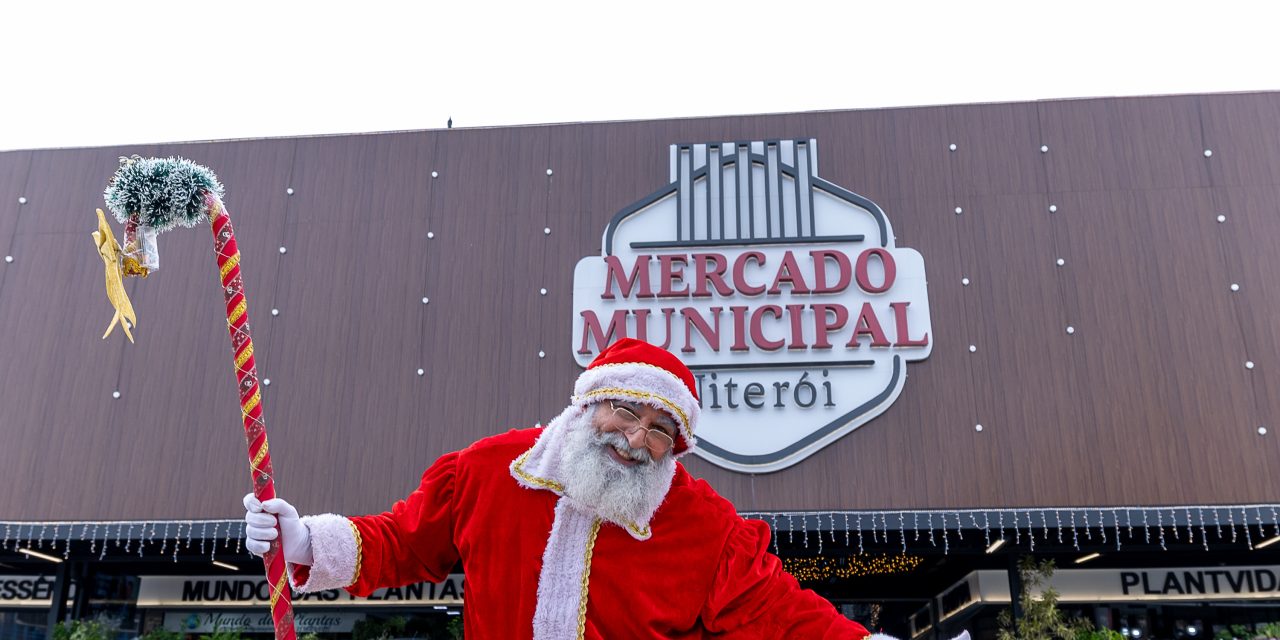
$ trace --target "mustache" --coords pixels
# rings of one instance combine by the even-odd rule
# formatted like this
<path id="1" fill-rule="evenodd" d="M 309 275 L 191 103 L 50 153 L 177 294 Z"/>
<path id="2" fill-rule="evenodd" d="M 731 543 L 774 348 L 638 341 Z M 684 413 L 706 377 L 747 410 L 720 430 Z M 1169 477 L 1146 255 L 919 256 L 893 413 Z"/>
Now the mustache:
<path id="1" fill-rule="evenodd" d="M 649 464 L 653 462 L 653 458 L 651 453 L 647 447 L 642 447 L 638 449 L 631 446 L 625 436 L 619 432 L 615 431 L 599 432 L 595 438 L 596 443 L 602 446 L 612 445 L 625 452 L 642 463 Z"/>

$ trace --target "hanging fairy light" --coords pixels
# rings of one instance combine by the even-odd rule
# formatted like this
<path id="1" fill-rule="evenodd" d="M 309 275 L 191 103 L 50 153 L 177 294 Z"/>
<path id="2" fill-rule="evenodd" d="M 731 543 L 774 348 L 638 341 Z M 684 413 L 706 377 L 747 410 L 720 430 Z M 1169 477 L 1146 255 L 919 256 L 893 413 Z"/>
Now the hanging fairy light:
<path id="1" fill-rule="evenodd" d="M 900 554 L 891 556 L 851 557 L 829 557 L 825 556 L 798 558 L 783 558 L 783 569 L 800 581 L 808 582 L 828 580 L 832 578 L 845 579 L 872 576 L 910 573 L 920 567 L 923 561 L 921 556 Z"/>
<path id="2" fill-rule="evenodd" d="M 1165 539 L 1165 534 L 1163 524 L 1163 515 L 1162 510 L 1157 510 L 1158 527 L 1159 535 L 1159 540 L 1162 550 L 1167 550 Z"/>

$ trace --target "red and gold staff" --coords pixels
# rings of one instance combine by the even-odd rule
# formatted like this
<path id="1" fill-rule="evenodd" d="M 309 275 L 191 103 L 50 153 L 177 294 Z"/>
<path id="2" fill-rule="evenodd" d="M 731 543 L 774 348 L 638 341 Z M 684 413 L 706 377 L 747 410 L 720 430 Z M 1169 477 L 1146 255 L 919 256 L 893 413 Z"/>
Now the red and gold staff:
<path id="1" fill-rule="evenodd" d="M 177 226 L 193 227 L 204 222 L 211 225 L 238 385 L 255 498 L 264 501 L 276 497 L 259 385 L 240 269 L 240 257 L 231 221 L 221 200 L 224 189 L 210 169 L 180 158 L 121 158 L 121 164 L 104 193 L 105 202 L 118 221 L 125 225 L 125 246 L 121 249 L 99 209 L 99 229 L 92 235 L 105 266 L 108 297 L 117 311 L 104 339 L 118 321 L 132 342 L 131 326 L 136 323 L 134 312 L 122 285 L 123 276 L 145 276 L 158 268 L 157 234 Z M 263 556 L 270 588 L 270 602 L 276 639 L 293 640 L 295 633 L 285 562 L 278 539 Z"/>

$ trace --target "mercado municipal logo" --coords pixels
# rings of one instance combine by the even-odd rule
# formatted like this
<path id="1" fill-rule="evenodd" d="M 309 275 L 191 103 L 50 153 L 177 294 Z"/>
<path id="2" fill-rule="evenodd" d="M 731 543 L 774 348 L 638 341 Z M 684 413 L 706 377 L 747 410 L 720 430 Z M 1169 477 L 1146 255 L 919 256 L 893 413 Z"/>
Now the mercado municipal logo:
<path id="1" fill-rule="evenodd" d="M 773 472 L 796 464 L 884 412 L 903 390 L 908 362 L 926 359 L 931 352 L 931 328 L 923 257 L 914 250 L 896 247 L 890 220 L 876 203 L 819 177 L 816 139 L 670 145 L 670 183 L 617 213 L 604 230 L 601 255 L 579 260 L 574 273 L 573 351 L 577 362 L 585 367 L 604 346 L 624 336 L 659 344 L 680 356 L 694 372 L 702 405 L 695 453 L 721 467 L 749 473 Z"/>

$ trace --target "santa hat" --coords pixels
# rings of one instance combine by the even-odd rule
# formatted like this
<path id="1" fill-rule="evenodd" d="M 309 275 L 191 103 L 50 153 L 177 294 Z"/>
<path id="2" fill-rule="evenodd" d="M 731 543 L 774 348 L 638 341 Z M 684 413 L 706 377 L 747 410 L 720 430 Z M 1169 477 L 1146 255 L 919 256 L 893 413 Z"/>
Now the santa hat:
<path id="1" fill-rule="evenodd" d="M 575 384 L 573 403 L 583 407 L 593 403 L 612 399 L 629 401 L 648 405 L 672 415 L 679 426 L 673 450 L 674 455 L 678 457 L 692 450 L 696 444 L 694 433 L 700 411 L 695 379 L 689 368 L 674 355 L 663 349 L 636 339 L 623 338 L 604 349 L 578 378 Z"/>

